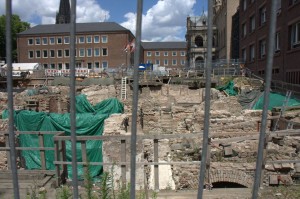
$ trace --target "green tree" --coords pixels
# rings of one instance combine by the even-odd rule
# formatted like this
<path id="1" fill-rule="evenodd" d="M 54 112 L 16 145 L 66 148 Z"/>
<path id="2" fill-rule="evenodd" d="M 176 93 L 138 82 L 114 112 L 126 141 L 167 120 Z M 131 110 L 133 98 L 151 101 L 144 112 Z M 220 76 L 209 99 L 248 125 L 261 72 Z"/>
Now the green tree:
<path id="1" fill-rule="evenodd" d="M 13 62 L 17 62 L 17 56 L 18 58 L 17 51 L 17 34 L 30 28 L 30 24 L 26 22 L 21 21 L 20 17 L 17 15 L 12 15 L 11 21 L 12 27 L 11 25 L 12 41 L 12 56 Z M 6 27 L 5 29 L 6 21 L 6 17 L 7 16 L 3 15 L 1 16 L 0 17 L 0 60 L 6 60 Z"/>

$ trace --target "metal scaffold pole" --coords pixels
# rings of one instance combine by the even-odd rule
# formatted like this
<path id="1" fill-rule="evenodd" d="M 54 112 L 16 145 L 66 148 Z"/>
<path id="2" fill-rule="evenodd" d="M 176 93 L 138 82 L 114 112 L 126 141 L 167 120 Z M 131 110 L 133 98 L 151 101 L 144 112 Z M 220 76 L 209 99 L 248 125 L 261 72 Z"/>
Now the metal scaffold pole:
<path id="1" fill-rule="evenodd" d="M 252 199 L 256 199 L 258 196 L 258 192 L 259 188 L 261 185 L 261 177 L 263 174 L 263 170 L 265 165 L 263 165 L 263 152 L 266 140 L 265 137 L 266 137 L 267 119 L 268 114 L 269 98 L 270 90 L 272 75 L 272 70 L 274 51 L 274 46 L 276 30 L 276 22 L 277 18 L 276 11 L 276 6 L 277 0 L 273 0 L 271 4 L 270 21 L 270 26 L 268 39 L 268 45 L 267 60 L 265 80 L 264 95 L 264 102 L 260 132 L 258 149 L 258 153 L 257 157 L 255 174 L 254 183 L 252 193 Z"/>
<path id="2" fill-rule="evenodd" d="M 10 162 L 13 181 L 14 197 L 15 199 L 19 199 L 20 197 L 19 189 L 18 176 L 17 168 L 15 142 L 14 121 L 13 97 L 13 87 L 12 66 L 12 34 L 11 29 L 12 7 L 12 1 L 10 0 L 6 0 L 6 45 L 7 77 L 7 82 L 8 104 L 8 108 L 9 116 L 8 114 L 9 122 L 8 126 L 9 136 L 9 142 L 10 158 Z"/>
<path id="3" fill-rule="evenodd" d="M 143 0 L 138 0 L 137 3 L 137 9 L 136 30 L 135 48 L 134 59 L 134 67 L 133 88 L 133 93 L 132 112 L 132 116 L 131 147 L 131 158 L 130 165 L 131 163 L 130 178 L 131 183 L 130 186 L 130 197 L 131 199 L 135 199 L 136 181 L 136 146 L 137 122 L 138 100 L 139 75 L 138 72 L 140 60 L 141 42 L 141 34 L 142 20 Z"/>
<path id="4" fill-rule="evenodd" d="M 212 60 L 212 45 L 213 35 L 212 31 L 213 15 L 213 2 L 210 0 L 208 0 L 208 27 L 207 54 L 206 73 L 205 94 L 205 111 L 203 139 L 201 162 L 199 179 L 198 194 L 197 198 L 202 199 L 203 195 L 203 188 L 204 186 L 207 162 L 208 156 L 207 158 L 208 148 L 209 135 L 210 117 L 210 102 L 211 86 L 211 82 Z"/>
<path id="5" fill-rule="evenodd" d="M 71 13 L 70 34 L 70 85 L 70 109 L 71 139 L 72 163 L 72 176 L 73 194 L 73 198 L 76 199 L 78 198 L 78 184 L 77 163 L 76 142 L 76 101 L 75 96 L 76 92 L 75 61 L 75 51 L 76 29 L 76 4 L 77 0 L 72 0 L 71 3 Z"/>

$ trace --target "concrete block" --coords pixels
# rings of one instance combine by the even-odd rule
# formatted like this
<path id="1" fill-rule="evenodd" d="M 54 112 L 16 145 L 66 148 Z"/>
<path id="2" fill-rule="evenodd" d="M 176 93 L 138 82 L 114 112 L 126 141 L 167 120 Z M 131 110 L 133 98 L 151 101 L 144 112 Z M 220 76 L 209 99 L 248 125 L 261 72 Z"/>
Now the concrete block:
<path id="1" fill-rule="evenodd" d="M 269 178 L 269 185 L 278 185 L 278 176 L 276 175 L 270 175 Z"/>

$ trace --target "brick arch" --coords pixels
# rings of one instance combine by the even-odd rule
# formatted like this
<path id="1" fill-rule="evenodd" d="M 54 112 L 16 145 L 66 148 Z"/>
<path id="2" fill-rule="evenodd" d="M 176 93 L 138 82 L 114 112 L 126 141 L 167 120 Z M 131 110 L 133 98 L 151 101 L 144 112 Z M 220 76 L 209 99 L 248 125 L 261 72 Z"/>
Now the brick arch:
<path id="1" fill-rule="evenodd" d="M 248 188 L 252 187 L 252 186 L 254 182 L 254 178 L 246 173 L 242 171 L 236 170 L 214 170 L 210 171 L 210 177 L 211 183 L 222 182 L 227 182 L 236 183 L 244 186 Z"/>

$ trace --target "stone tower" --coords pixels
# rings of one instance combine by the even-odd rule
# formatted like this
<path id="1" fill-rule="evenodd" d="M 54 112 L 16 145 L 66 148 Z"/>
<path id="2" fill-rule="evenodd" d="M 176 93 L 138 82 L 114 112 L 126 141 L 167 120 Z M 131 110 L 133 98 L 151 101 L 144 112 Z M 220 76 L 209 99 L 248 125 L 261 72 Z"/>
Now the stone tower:
<path id="1" fill-rule="evenodd" d="M 60 0 L 59 12 L 56 15 L 56 24 L 65 24 L 70 23 L 71 14 L 70 9 L 70 4 L 69 0 Z"/>
<path id="2" fill-rule="evenodd" d="M 208 21 L 207 16 L 203 10 L 202 16 L 187 17 L 187 31 L 186 35 L 187 47 L 187 56 L 188 68 L 190 69 L 194 69 L 198 70 L 203 68 L 204 70 L 207 53 L 207 37 Z M 213 59 L 215 58 L 216 34 L 216 28 L 217 27 L 213 26 L 213 46 L 212 53 Z"/>

